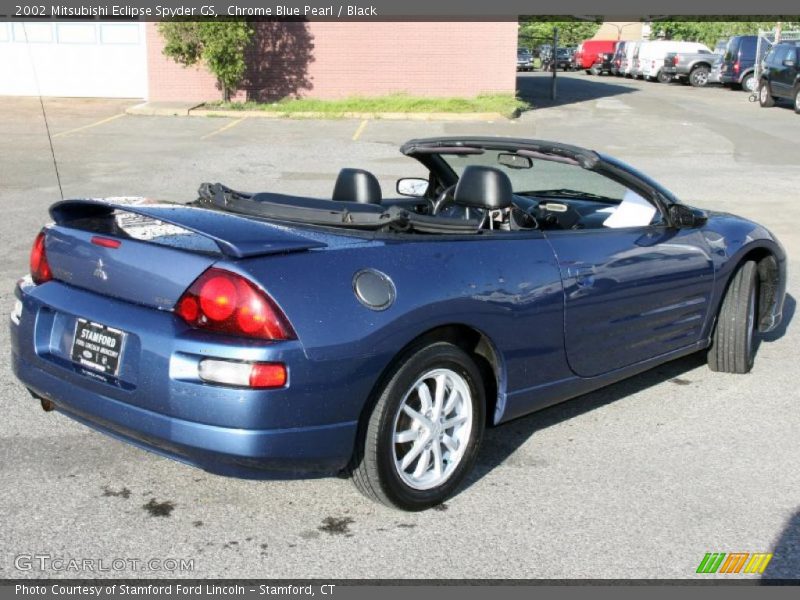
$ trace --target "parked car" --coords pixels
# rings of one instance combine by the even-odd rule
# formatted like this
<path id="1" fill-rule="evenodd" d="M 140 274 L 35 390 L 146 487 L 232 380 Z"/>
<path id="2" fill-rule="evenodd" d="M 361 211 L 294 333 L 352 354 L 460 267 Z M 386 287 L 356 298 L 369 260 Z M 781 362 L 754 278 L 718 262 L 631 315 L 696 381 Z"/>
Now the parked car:
<path id="1" fill-rule="evenodd" d="M 342 169 L 328 199 L 237 191 L 218 184 L 202 184 L 198 200 L 186 205 L 123 198 L 65 200 L 49 208 L 53 222 L 37 234 L 30 256 L 30 275 L 16 283 L 10 327 L 11 365 L 16 376 L 47 411 L 54 409 L 106 434 L 216 473 L 259 478 L 346 470 L 367 497 L 407 510 L 421 510 L 440 503 L 456 490 L 475 462 L 484 429 L 615 382 L 681 356 L 706 350 L 710 370 L 746 374 L 754 363 L 757 335 L 780 324 L 786 283 L 786 252 L 762 225 L 725 213 L 707 212 L 684 204 L 651 178 L 605 154 L 559 143 L 521 139 L 457 137 L 410 140 L 400 150 L 428 173 L 426 178 L 397 181 L 398 198 L 383 198 L 377 177 L 362 169 Z"/>
<path id="2" fill-rule="evenodd" d="M 641 55 L 645 52 L 647 45 L 652 42 L 646 41 L 641 41 L 635 46 L 633 58 L 631 67 L 630 76 L 635 79 L 638 79 L 642 77 L 642 64 Z"/>
<path id="3" fill-rule="evenodd" d="M 547 56 L 547 58 L 542 65 L 543 70 L 551 71 L 555 69 L 567 71 L 572 69 L 573 62 L 572 64 L 573 52 L 568 48 L 564 47 L 560 47 L 556 49 L 555 55 L 551 54 Z"/>
<path id="4" fill-rule="evenodd" d="M 764 70 L 759 82 L 759 101 L 762 107 L 770 107 L 774 105 L 776 98 L 791 99 L 796 113 L 800 114 L 800 53 L 799 42 L 780 42 L 774 46 L 767 56 L 764 62 Z"/>
<path id="5" fill-rule="evenodd" d="M 671 77 L 668 73 L 664 71 L 664 59 L 668 53 L 697 53 L 704 52 L 712 54 L 709 48 L 703 44 L 695 42 L 664 40 L 650 41 L 643 45 L 639 55 L 642 77 L 651 81 L 657 81 L 663 83 L 670 81 Z"/>
<path id="6" fill-rule="evenodd" d="M 756 88 L 756 84 L 754 72 L 756 61 L 756 55 L 758 44 L 758 36 L 752 35 L 731 36 L 727 44 L 720 70 L 720 80 L 723 85 L 741 89 L 748 92 L 753 92 Z"/>
<path id="7" fill-rule="evenodd" d="M 672 78 L 685 83 L 689 83 L 695 87 L 703 87 L 709 83 L 713 66 L 721 56 L 704 50 L 695 53 L 671 52 L 666 55 L 662 72 Z"/>
<path id="8" fill-rule="evenodd" d="M 530 71 L 534 70 L 534 58 L 530 50 L 526 49 L 518 49 L 517 54 L 517 71 Z"/>
<path id="9" fill-rule="evenodd" d="M 618 76 L 622 74 L 623 68 L 623 63 L 625 59 L 627 46 L 634 42 L 625 41 L 621 41 L 617 43 L 612 61 L 612 65 L 611 74 Z"/>
<path id="10" fill-rule="evenodd" d="M 633 74 L 638 56 L 639 49 L 643 41 L 635 41 L 627 44 L 625 48 L 625 55 L 622 62 L 621 69 L 621 75 L 628 77 L 633 77 Z"/>
<path id="11" fill-rule="evenodd" d="M 585 70 L 587 74 L 591 74 L 591 68 L 595 63 L 599 54 L 614 52 L 616 40 L 586 40 L 578 46 L 575 55 L 575 63 L 577 68 Z"/>
<path id="12" fill-rule="evenodd" d="M 596 75 L 602 75 L 605 73 L 612 74 L 613 68 L 613 61 L 614 53 L 609 52 L 607 53 L 599 53 L 594 64 L 590 70 L 591 74 Z"/>

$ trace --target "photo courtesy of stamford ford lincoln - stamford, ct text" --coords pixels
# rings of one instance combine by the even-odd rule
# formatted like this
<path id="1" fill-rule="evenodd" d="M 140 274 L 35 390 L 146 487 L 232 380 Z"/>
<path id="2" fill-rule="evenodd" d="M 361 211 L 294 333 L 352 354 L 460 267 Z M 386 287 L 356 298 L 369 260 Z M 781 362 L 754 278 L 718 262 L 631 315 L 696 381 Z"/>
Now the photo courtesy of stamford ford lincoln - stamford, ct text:
<path id="1" fill-rule="evenodd" d="M 367 0 L 338 5 L 330 0 L 57 0 L 0 0 L 0 599 L 321 598 L 564 598 L 637 600 L 642 597 L 797 598 L 800 582 L 800 328 L 795 324 L 800 280 L 800 5 L 788 0 L 732 5 L 729 0 L 568 0 L 555 4 L 518 0 Z"/>

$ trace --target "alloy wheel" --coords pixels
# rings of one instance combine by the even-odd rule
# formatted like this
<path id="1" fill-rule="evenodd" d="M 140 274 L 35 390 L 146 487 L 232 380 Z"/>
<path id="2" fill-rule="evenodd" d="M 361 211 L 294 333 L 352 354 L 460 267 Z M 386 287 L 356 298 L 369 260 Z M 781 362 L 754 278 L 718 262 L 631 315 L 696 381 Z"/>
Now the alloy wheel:
<path id="1" fill-rule="evenodd" d="M 472 401 L 470 388 L 463 376 L 450 369 L 442 368 L 425 372 L 407 391 L 394 420 L 393 435 L 394 462 L 397 473 L 403 482 L 413 489 L 426 490 L 440 486 L 450 478 L 462 460 L 468 445 L 473 424 Z"/>

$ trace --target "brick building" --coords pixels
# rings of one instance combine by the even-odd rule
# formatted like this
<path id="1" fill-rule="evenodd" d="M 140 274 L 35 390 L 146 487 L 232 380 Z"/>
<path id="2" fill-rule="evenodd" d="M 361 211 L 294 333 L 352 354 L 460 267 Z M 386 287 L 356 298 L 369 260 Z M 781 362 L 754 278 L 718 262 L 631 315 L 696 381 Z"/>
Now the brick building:
<path id="1" fill-rule="evenodd" d="M 399 92 L 425 96 L 474 96 L 483 92 L 514 92 L 516 79 L 515 64 L 517 37 L 517 22 L 317 22 L 257 23 L 254 47 L 248 58 L 248 73 L 237 98 L 267 101 L 289 96 L 299 96 L 328 99 L 352 96 L 373 96 Z M 211 100 L 221 98 L 212 74 L 201 68 L 184 68 L 162 55 L 163 42 L 154 23 L 148 23 L 147 30 L 148 96 L 150 100 Z"/>
<path id="2" fill-rule="evenodd" d="M 246 79 L 236 98 L 267 101 L 292 96 L 330 99 L 351 96 L 374 96 L 397 92 L 423 96 L 474 96 L 483 92 L 514 92 L 517 22 L 313 22 L 255 22 L 256 36 L 249 55 Z M 154 23 L 91 21 L 0 22 L 0 95 L 26 95 L 112 97 L 199 101 L 218 99 L 222 96 L 212 75 L 202 68 L 184 68 L 162 54 L 163 42 Z"/>

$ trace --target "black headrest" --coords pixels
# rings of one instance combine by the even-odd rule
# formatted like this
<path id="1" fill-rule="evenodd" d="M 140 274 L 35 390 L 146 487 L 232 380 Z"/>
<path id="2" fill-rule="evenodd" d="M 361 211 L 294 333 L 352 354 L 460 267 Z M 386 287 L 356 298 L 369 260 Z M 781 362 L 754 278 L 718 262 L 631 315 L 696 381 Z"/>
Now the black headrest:
<path id="1" fill-rule="evenodd" d="M 338 176 L 333 191 L 332 199 L 336 201 L 348 201 L 366 204 L 380 204 L 382 199 L 380 184 L 375 176 L 371 173 L 362 169 L 342 168 Z"/>
<path id="2" fill-rule="evenodd" d="M 512 205 L 512 185 L 507 175 L 496 168 L 476 165 L 471 165 L 466 167 L 458 181 L 454 194 L 454 202 L 460 205 L 491 210 L 505 208 Z"/>

